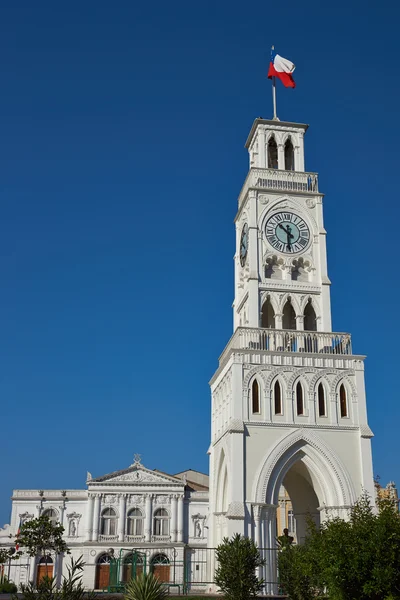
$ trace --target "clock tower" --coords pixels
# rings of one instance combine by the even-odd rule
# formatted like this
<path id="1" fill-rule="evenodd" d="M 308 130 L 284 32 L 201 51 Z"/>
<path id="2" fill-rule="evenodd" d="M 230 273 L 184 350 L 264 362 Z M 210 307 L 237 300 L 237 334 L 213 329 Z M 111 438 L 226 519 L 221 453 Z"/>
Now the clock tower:
<path id="1" fill-rule="evenodd" d="M 238 199 L 238 211 L 236 216 L 235 293 L 233 308 L 233 335 L 219 358 L 219 366 L 211 381 L 212 403 L 212 422 L 210 454 L 210 547 L 216 547 L 223 538 L 237 532 L 254 539 L 267 555 L 267 565 L 260 572 L 267 582 L 267 594 L 276 592 L 276 536 L 276 511 L 280 510 L 278 497 L 281 486 L 285 487 L 292 501 L 298 540 L 304 539 L 308 514 L 317 522 L 336 515 L 346 518 L 349 508 L 365 489 L 374 498 L 371 446 L 372 433 L 368 425 L 364 381 L 364 357 L 353 353 L 350 333 L 331 332 L 330 283 L 327 270 L 326 237 L 323 220 L 323 198 L 316 173 L 305 171 L 304 142 L 307 125 L 259 118 L 254 122 L 246 143 L 249 154 L 250 169 Z"/>

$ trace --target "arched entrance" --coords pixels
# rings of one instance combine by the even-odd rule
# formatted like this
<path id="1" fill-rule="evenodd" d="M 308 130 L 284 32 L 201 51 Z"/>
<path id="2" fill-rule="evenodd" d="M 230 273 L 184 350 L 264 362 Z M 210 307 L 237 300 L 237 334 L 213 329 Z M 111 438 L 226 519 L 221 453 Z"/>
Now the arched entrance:
<path id="1" fill-rule="evenodd" d="M 53 577 L 53 561 L 50 556 L 46 556 L 41 558 L 38 564 L 37 569 L 37 576 L 36 581 L 37 585 L 46 577 Z"/>
<path id="2" fill-rule="evenodd" d="M 144 556 L 140 553 L 136 552 L 132 552 L 125 556 L 123 563 L 123 569 L 122 578 L 123 582 L 128 582 L 132 579 L 136 579 L 139 575 L 143 573 L 144 569 Z"/>
<path id="3" fill-rule="evenodd" d="M 299 429 L 282 437 L 265 458 L 258 480 L 255 492 L 256 504 L 264 506 L 262 517 L 259 522 L 256 538 L 262 547 L 271 549 L 263 577 L 268 583 L 266 590 L 267 595 L 276 593 L 277 572 L 276 567 L 276 538 L 283 533 L 276 530 L 277 512 L 279 505 L 279 492 L 282 485 L 286 489 L 291 500 L 293 509 L 293 516 L 296 522 L 296 535 L 298 543 L 304 541 L 307 529 L 307 521 L 310 516 L 317 524 L 329 515 L 346 517 L 348 506 L 355 502 L 355 494 L 351 481 L 344 466 L 334 452 L 313 431 Z"/>
<path id="4" fill-rule="evenodd" d="M 109 584 L 110 576 L 110 568 L 111 558 L 109 554 L 105 553 L 98 557 L 96 564 L 95 589 L 101 590 L 107 588 Z"/>
<path id="5" fill-rule="evenodd" d="M 151 571 L 154 575 L 156 577 L 162 582 L 170 582 L 170 562 L 167 556 L 164 554 L 159 553 L 152 557 L 151 562 Z"/>

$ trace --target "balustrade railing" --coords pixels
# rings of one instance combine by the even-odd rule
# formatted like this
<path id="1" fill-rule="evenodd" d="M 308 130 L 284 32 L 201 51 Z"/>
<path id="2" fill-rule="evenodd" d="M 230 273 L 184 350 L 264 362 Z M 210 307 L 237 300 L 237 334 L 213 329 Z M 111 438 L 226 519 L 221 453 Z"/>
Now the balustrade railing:
<path id="1" fill-rule="evenodd" d="M 232 336 L 220 358 L 221 363 L 225 360 L 230 350 L 237 349 L 243 350 L 244 349 L 274 352 L 303 353 L 309 353 L 329 355 L 352 355 L 351 336 L 347 333 L 325 332 L 305 331 L 239 327 Z"/>
<path id="2" fill-rule="evenodd" d="M 272 190 L 284 191 L 303 192 L 318 193 L 318 173 L 306 172 L 290 171 L 274 169 L 267 169 L 251 168 L 242 189 L 239 199 L 239 205 L 248 188 L 258 188 Z"/>
<path id="3" fill-rule="evenodd" d="M 124 538 L 126 542 L 135 543 L 140 543 L 145 541 L 145 536 L 143 535 L 125 535 L 125 538 Z"/>
<path id="4" fill-rule="evenodd" d="M 113 535 L 109 535 L 101 534 L 98 536 L 98 540 L 100 541 L 107 542 L 114 542 L 118 541 L 118 536 L 117 534 Z"/>
<path id="5" fill-rule="evenodd" d="M 171 536 L 169 535 L 152 535 L 151 537 L 151 541 L 154 542 L 166 542 L 171 540 Z"/>

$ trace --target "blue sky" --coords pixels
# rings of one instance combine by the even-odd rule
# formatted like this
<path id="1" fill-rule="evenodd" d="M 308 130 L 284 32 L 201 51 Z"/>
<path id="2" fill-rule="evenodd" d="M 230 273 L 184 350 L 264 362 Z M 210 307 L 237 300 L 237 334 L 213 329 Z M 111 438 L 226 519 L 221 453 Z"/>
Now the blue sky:
<path id="1" fill-rule="evenodd" d="M 352 332 L 355 352 L 367 354 L 366 375 L 369 418 L 373 433 L 374 471 L 385 483 L 392 478 L 400 484 L 397 440 L 400 411 L 398 393 L 398 267 L 399 80 L 396 73 L 399 56 L 399 3 L 334 2 L 190 2 L 72 1 L 65 4 L 23 1 L 0 5 L 0 246 L 1 315 L 0 323 L 1 467 L 0 524 L 8 521 L 12 488 L 78 488 L 84 486 L 87 469 L 95 476 L 129 466 L 138 451 L 147 467 L 176 472 L 189 468 L 208 470 L 210 399 L 208 381 L 217 366 L 217 358 L 232 333 L 234 226 L 236 200 L 249 166 L 244 144 L 254 118 L 272 116 L 270 84 L 266 78 L 271 44 L 296 63 L 296 90 L 277 89 L 279 118 L 311 124 L 306 137 L 306 169 L 320 172 L 320 188 L 324 193 L 334 330 Z"/>

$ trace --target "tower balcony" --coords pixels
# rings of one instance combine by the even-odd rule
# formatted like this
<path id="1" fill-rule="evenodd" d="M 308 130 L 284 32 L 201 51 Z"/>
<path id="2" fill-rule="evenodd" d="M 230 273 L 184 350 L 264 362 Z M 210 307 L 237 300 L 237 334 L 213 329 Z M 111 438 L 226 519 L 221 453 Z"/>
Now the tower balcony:
<path id="1" fill-rule="evenodd" d="M 248 174 L 239 196 L 239 206 L 250 188 L 254 189 L 286 192 L 313 193 L 318 193 L 318 173 L 281 170 L 277 169 L 269 169 L 251 168 Z"/>
<path id="2" fill-rule="evenodd" d="M 259 328 L 238 327 L 219 358 L 220 365 L 224 363 L 232 350 L 246 350 L 276 353 L 308 353 L 322 355 L 352 355 L 351 335 L 347 333 L 286 330 Z"/>

